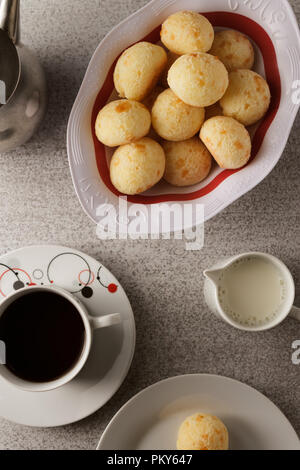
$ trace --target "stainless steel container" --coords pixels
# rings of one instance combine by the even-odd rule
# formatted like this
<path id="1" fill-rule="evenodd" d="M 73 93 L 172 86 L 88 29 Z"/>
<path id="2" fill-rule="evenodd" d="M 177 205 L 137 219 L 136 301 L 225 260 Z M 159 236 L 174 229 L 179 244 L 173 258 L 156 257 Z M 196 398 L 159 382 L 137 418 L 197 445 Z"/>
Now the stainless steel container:
<path id="1" fill-rule="evenodd" d="M 23 44 L 19 42 L 19 0 L 1 0 L 0 7 L 0 153 L 8 151 L 17 147 L 25 143 L 34 133 L 41 121 L 44 115 L 46 107 L 46 82 L 44 72 L 39 62 L 33 53 L 28 50 Z"/>

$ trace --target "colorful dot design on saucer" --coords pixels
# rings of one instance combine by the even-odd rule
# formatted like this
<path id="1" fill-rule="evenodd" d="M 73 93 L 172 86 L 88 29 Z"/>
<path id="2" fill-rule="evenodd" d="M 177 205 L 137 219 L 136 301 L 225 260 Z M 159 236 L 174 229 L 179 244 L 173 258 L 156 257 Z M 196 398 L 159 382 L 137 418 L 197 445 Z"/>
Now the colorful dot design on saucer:
<path id="1" fill-rule="evenodd" d="M 111 293 L 116 293 L 118 289 L 118 286 L 116 284 L 112 283 L 105 285 L 101 280 L 100 276 L 102 267 L 100 267 L 97 273 L 97 279 L 99 283 L 100 283 L 102 287 L 106 288 Z"/>
<path id="2" fill-rule="evenodd" d="M 0 263 L 0 267 L 5 270 L 0 274 L 0 293 L 4 298 L 8 293 L 1 289 L 1 281 L 5 280 L 7 276 L 11 276 L 11 282 L 12 288 L 16 291 L 26 287 L 27 286 L 34 286 L 36 285 L 32 280 L 29 274 L 25 270 L 18 268 L 11 267 L 3 263 Z"/>
<path id="3" fill-rule="evenodd" d="M 15 268 L 0 262 L 0 296 L 5 297 L 10 293 L 17 290 L 32 286 L 56 285 L 61 286 L 57 274 L 62 274 L 62 268 L 70 263 L 76 261 L 77 266 L 81 269 L 78 274 L 74 272 L 74 278 L 69 280 L 72 282 L 72 288 L 67 289 L 73 294 L 80 294 L 87 299 L 91 298 L 94 294 L 94 290 L 97 285 L 95 282 L 97 280 L 101 287 L 107 290 L 111 294 L 118 292 L 118 286 L 113 283 L 106 283 L 101 278 L 101 274 L 102 266 L 100 266 L 96 276 L 92 271 L 88 262 L 84 257 L 79 254 L 70 252 L 65 252 L 57 255 L 51 259 L 47 267 L 45 275 L 43 270 L 38 267 L 33 270 L 31 277 L 29 273 L 23 269 L 19 268 Z M 5 287 L 2 285 L 5 280 Z"/>

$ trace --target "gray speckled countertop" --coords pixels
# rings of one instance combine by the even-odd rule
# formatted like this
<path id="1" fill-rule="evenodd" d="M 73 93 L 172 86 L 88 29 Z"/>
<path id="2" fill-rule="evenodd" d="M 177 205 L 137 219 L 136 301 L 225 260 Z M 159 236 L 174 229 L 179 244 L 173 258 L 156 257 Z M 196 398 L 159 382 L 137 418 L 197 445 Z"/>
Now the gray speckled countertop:
<path id="1" fill-rule="evenodd" d="M 33 243 L 54 243 L 77 248 L 101 260 L 118 278 L 127 292 L 134 310 L 137 328 L 137 347 L 131 370 L 120 390 L 104 408 L 81 422 L 65 427 L 50 429 L 37 429 L 16 425 L 0 419 L 0 449 L 94 449 L 102 432 L 113 415 L 129 398 L 146 386 L 164 378 L 180 374 L 204 372 L 225 375 L 247 383 L 265 394 L 279 406 L 300 435 L 299 391 L 300 383 L 300 367 L 291 363 L 292 342 L 300 338 L 300 326 L 293 320 L 289 320 L 274 330 L 261 334 L 241 333 L 220 322 L 209 313 L 202 296 L 203 280 L 200 272 L 220 257 L 250 250 L 266 251 L 280 257 L 291 269 L 297 283 L 297 300 L 300 305 L 300 258 L 299 179 L 300 118 L 297 119 L 285 151 L 278 165 L 268 178 L 256 188 L 205 225 L 205 246 L 201 252 L 186 252 L 182 241 L 116 241 L 102 242 L 97 239 L 94 225 L 83 212 L 74 191 L 69 170 L 66 149 L 66 127 L 69 114 L 90 57 L 99 42 L 112 27 L 144 4 L 146 0 L 28 0 L 22 2 L 22 41 L 32 47 L 40 58 L 47 74 L 49 89 L 49 106 L 44 122 L 32 140 L 22 148 L 0 156 L 0 209 L 1 213 L 0 236 L 0 253 Z M 300 20 L 300 0 L 290 1 Z"/>

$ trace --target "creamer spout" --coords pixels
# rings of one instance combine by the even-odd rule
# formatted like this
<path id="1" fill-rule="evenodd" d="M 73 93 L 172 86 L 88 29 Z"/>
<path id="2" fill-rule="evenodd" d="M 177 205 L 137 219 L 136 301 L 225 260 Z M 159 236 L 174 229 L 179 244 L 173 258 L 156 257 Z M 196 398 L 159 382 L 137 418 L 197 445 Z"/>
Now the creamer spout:
<path id="1" fill-rule="evenodd" d="M 204 276 L 215 284 L 216 287 L 218 287 L 221 274 L 222 274 L 222 270 L 218 269 L 217 270 L 213 270 L 209 269 L 204 271 Z"/>

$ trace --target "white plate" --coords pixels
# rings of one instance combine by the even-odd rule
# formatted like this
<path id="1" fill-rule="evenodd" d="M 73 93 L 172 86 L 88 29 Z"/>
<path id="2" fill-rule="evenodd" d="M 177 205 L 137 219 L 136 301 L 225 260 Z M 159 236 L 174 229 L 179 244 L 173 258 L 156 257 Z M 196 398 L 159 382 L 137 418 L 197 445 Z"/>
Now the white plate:
<path id="1" fill-rule="evenodd" d="M 129 204 L 138 203 L 150 205 L 165 201 L 168 205 L 175 200 L 182 204 L 189 200 L 195 208 L 196 203 L 204 204 L 206 221 L 261 182 L 276 165 L 284 149 L 299 106 L 292 101 L 292 83 L 300 77 L 300 37 L 296 18 L 287 0 L 257 1 L 227 0 L 153 0 L 113 29 L 100 44 L 93 55 L 71 113 L 68 126 L 67 143 L 70 167 L 76 192 L 85 211 L 95 222 L 99 222 L 97 207 L 109 204 L 118 207 L 118 195 L 110 183 L 107 161 L 109 152 L 95 139 L 92 130 L 97 112 L 108 101 L 112 91 L 112 73 L 114 61 L 124 49 L 150 35 L 146 39 L 155 42 L 159 40 L 159 28 L 164 19 L 173 12 L 184 9 L 192 9 L 203 13 L 219 12 L 208 16 L 215 26 L 238 29 L 252 38 L 257 44 L 257 59 L 254 70 L 266 75 L 272 89 L 273 97 L 270 110 L 255 138 L 254 152 L 256 156 L 247 167 L 237 172 L 230 172 L 215 168 L 209 178 L 204 182 L 191 188 L 174 188 L 162 182 L 141 196 L 128 197 Z M 173 230 L 182 229 L 174 224 Z M 194 224 L 202 221 L 195 218 Z"/>
<path id="2" fill-rule="evenodd" d="M 89 256 L 75 250 L 57 246 L 31 246 L 6 254 L 0 258 L 0 300 L 13 291 L 27 285 L 48 285 L 52 283 L 73 293 L 85 304 L 90 314 L 97 316 L 117 312 L 122 314 L 122 323 L 105 330 L 96 330 L 90 357 L 80 374 L 70 383 L 56 390 L 39 393 L 28 392 L 17 389 L 0 377 L 0 416 L 17 423 L 32 426 L 47 427 L 65 425 L 82 419 L 99 409 L 114 395 L 127 375 L 133 357 L 135 346 L 135 324 L 132 309 L 124 290 L 113 275 L 101 264 Z"/>
<path id="3" fill-rule="evenodd" d="M 176 450 L 177 432 L 182 421 L 187 417 L 197 412 L 214 414 L 224 421 L 229 430 L 231 450 L 300 450 L 300 442 L 292 426 L 278 408 L 266 397 L 254 389 L 244 384 L 234 380 L 214 375 L 203 375 L 199 374 L 174 377 L 157 383 L 145 389 L 125 404 L 112 420 L 103 434 L 98 446 L 97 450 Z"/>

